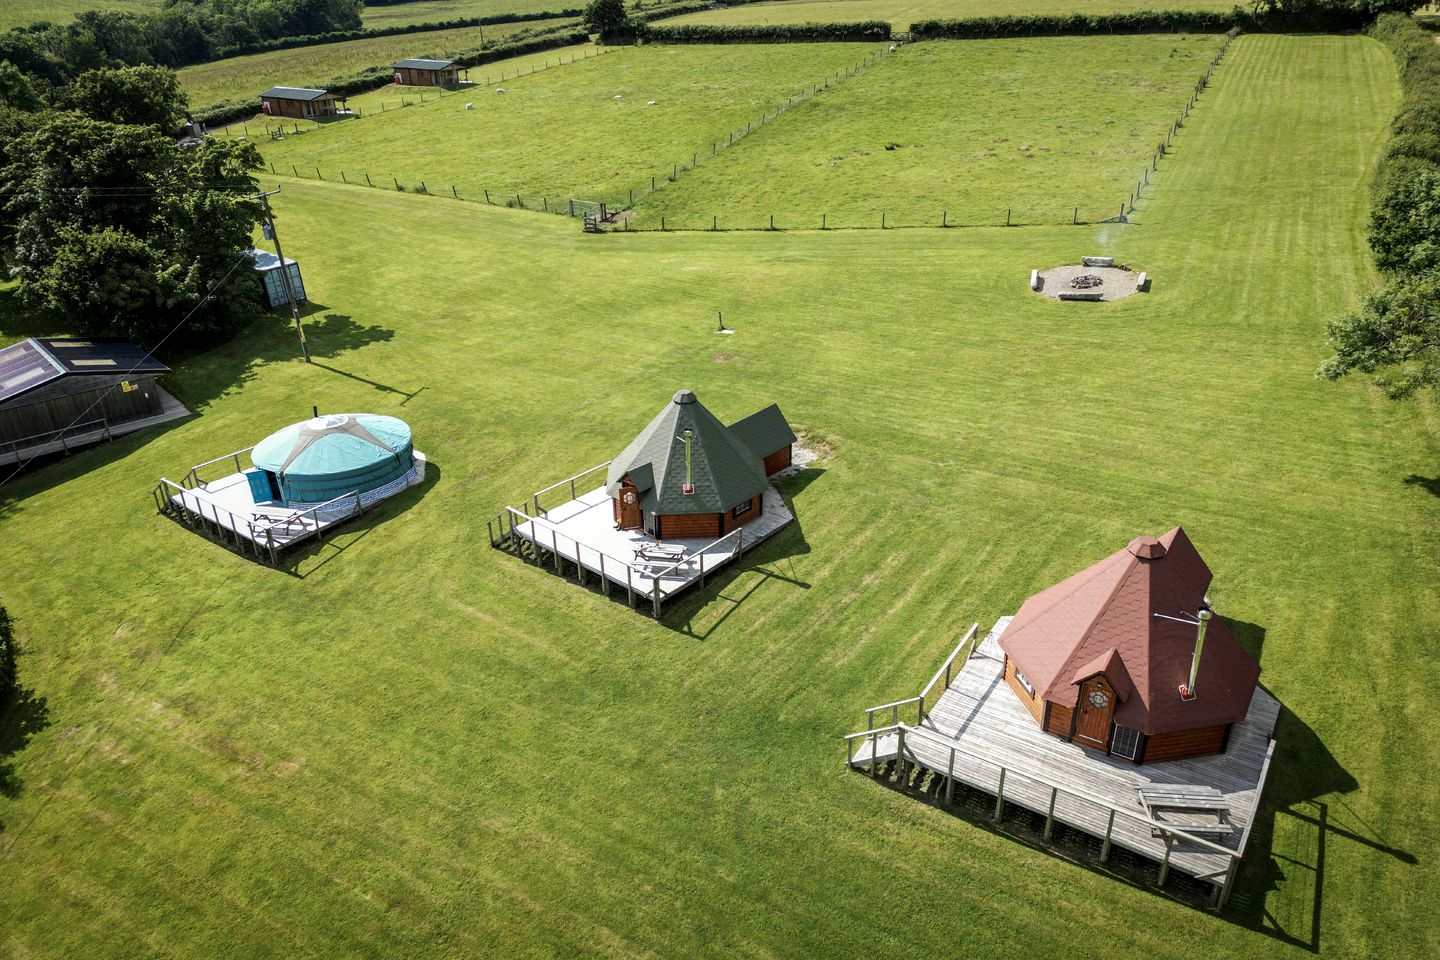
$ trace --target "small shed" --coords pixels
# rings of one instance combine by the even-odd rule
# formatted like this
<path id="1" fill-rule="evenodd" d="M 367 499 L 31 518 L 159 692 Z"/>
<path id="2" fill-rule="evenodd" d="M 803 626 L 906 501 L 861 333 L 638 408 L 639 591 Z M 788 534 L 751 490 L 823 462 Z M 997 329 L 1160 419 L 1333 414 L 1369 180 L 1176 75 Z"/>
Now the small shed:
<path id="1" fill-rule="evenodd" d="M 188 415 L 189 411 L 156 383 L 156 377 L 170 369 L 132 343 L 112 338 L 30 338 L 0 349 L 0 463 L 16 462 L 31 456 L 60 452 Z"/>
<path id="2" fill-rule="evenodd" d="M 452 85 L 458 82 L 458 71 L 453 60 L 445 60 L 415 58 L 402 60 L 392 65 L 394 83 L 398 85 L 439 86 Z"/>
<path id="3" fill-rule="evenodd" d="M 610 463 L 605 490 L 613 502 L 614 521 L 620 530 L 641 529 L 656 539 L 720 537 L 764 514 L 763 495 L 769 485 L 768 477 L 791 464 L 791 449 L 796 437 L 777 405 L 772 405 L 726 427 L 688 390 L 681 389 L 635 440 Z"/>
<path id="4" fill-rule="evenodd" d="M 311 119 L 334 116 L 338 113 L 337 96 L 323 89 L 276 86 L 260 94 L 262 113 L 266 116 Z"/>
<path id="5" fill-rule="evenodd" d="M 1245 719 L 1256 692 L 1260 666 L 1222 622 L 1213 616 L 1205 597 L 1213 575 L 1184 531 L 1178 526 L 1161 537 L 1141 536 L 1102 561 L 1027 599 L 998 641 L 1005 655 L 1004 680 L 1043 731 L 1101 753 L 1142 763 L 1224 753 L 1233 725 Z"/>
<path id="6" fill-rule="evenodd" d="M 263 301 L 269 310 L 289 306 L 289 300 L 284 277 L 280 269 L 280 258 L 275 254 L 259 249 L 252 249 L 249 254 L 254 262 L 254 270 L 260 281 Z M 308 302 L 298 262 L 288 257 L 284 261 L 286 274 L 297 303 L 302 304 Z"/>

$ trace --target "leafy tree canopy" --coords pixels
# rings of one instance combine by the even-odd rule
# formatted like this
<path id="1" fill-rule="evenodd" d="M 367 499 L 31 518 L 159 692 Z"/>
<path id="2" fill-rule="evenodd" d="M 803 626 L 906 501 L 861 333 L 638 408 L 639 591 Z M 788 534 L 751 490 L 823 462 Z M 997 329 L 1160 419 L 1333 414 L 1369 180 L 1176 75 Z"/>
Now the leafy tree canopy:
<path id="1" fill-rule="evenodd" d="M 20 295 L 29 306 L 53 315 L 57 327 L 84 333 L 118 335 L 151 344 L 181 320 L 228 271 L 247 248 L 262 208 L 248 197 L 259 189 L 252 173 L 262 165 L 257 149 L 250 143 L 208 140 L 193 148 L 182 148 L 158 128 L 105 122 L 73 113 L 57 113 L 20 139 L 0 177 L 0 189 L 7 198 L 0 227 L 10 274 L 20 280 Z M 194 344 L 230 334 L 258 313 L 258 301 L 248 269 L 243 265 L 173 338 Z"/>
<path id="2" fill-rule="evenodd" d="M 1360 310 L 1332 321 L 1328 324 L 1329 342 L 1336 354 L 1319 367 L 1318 375 L 1333 381 L 1353 371 L 1372 375 L 1374 382 L 1396 400 L 1411 396 L 1423 388 L 1440 386 L 1440 269 L 1403 277 L 1364 301 Z"/>
<path id="3" fill-rule="evenodd" d="M 636 31 L 635 26 L 632 22 L 624 0 L 592 0 L 585 9 L 584 21 L 588 29 L 599 34 L 602 43 L 624 42 L 633 39 Z"/>
<path id="4" fill-rule="evenodd" d="M 188 98 L 180 88 L 175 72 L 166 68 L 150 66 L 129 66 L 117 68 L 102 68 L 85 72 L 60 91 L 56 98 L 56 106 L 78 111 L 95 119 L 115 123 L 158 127 L 163 133 L 177 132 L 185 120 Z"/>
<path id="5" fill-rule="evenodd" d="M 1372 211 L 1369 240 L 1380 269 L 1390 271 L 1425 270 L 1440 267 L 1440 168 L 1429 166 L 1409 171 L 1407 175 L 1391 179 Z"/>

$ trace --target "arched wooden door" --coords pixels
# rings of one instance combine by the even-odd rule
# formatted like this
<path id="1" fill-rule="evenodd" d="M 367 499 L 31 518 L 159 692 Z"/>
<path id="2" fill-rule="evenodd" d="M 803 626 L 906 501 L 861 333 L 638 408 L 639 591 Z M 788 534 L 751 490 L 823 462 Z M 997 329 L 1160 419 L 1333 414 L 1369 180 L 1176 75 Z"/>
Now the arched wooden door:
<path id="1" fill-rule="evenodd" d="M 1107 750 L 1116 700 L 1114 689 L 1102 675 L 1098 675 L 1081 683 L 1079 701 L 1076 707 L 1074 741 L 1093 749 Z"/>
<path id="2" fill-rule="evenodd" d="M 626 483 L 621 486 L 618 498 L 620 505 L 620 529 L 629 530 L 641 528 L 643 521 L 641 508 L 639 502 L 638 492 L 633 485 Z"/>

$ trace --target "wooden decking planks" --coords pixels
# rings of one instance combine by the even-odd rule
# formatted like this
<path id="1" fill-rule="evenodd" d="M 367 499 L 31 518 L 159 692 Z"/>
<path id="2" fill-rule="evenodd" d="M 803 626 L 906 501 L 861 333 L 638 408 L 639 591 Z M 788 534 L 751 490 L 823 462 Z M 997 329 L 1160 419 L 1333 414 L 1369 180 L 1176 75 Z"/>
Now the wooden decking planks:
<path id="1" fill-rule="evenodd" d="M 1206 838 L 1236 850 L 1246 834 L 1279 707 L 1273 697 L 1257 688 L 1246 720 L 1234 727 L 1225 754 L 1137 766 L 1123 759 L 1111 758 L 1044 733 L 1003 680 L 1003 654 L 996 642 L 1011 618 L 1001 618 L 930 710 L 918 730 L 905 738 L 905 758 L 940 774 L 951 773 L 951 745 L 955 750 L 953 774 L 957 781 L 992 794 L 1000 790 L 1000 766 L 1005 767 L 1004 800 L 1044 816 L 1050 811 L 1053 783 L 1061 788 L 1054 796 L 1054 820 L 1100 838 L 1110 833 L 1112 844 L 1158 861 L 1166 856 L 1166 841 L 1147 824 L 1118 814 L 1110 825 L 1111 808 L 1146 816 L 1137 787 L 1214 787 L 1225 800 L 1234 834 Z M 1232 857 L 1179 839 L 1170 851 L 1170 868 L 1221 884 Z M 877 738 L 873 750 L 881 761 L 895 757 L 898 738 L 894 733 Z M 871 739 L 856 740 L 854 765 L 863 766 L 870 762 Z M 1067 788 L 1096 797 L 1104 803 L 1066 792 Z"/>

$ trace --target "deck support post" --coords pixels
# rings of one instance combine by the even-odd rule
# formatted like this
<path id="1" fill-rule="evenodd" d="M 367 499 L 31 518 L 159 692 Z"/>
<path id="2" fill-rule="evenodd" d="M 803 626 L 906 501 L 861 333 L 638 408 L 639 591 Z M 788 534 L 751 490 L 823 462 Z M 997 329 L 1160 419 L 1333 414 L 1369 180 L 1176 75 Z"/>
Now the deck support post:
<path id="1" fill-rule="evenodd" d="M 699 555 L 699 587 L 703 590 L 705 582 L 704 557 L 704 551 L 702 549 Z"/>
<path id="2" fill-rule="evenodd" d="M 1228 901 L 1237 874 L 1241 859 L 1239 854 L 1231 857 L 1230 865 L 1227 869 L 1223 885 L 1217 888 L 1216 905 L 1217 910 L 1223 909 Z"/>
<path id="3" fill-rule="evenodd" d="M 847 756 L 847 769 L 853 765 L 854 757 L 854 742 L 852 739 L 846 738 Z"/>
<path id="4" fill-rule="evenodd" d="M 585 576 L 583 564 L 581 561 L 581 554 L 582 548 L 580 542 L 575 539 L 576 553 L 577 576 L 579 584 L 583 587 L 585 584 Z"/>
<path id="5" fill-rule="evenodd" d="M 999 821 L 1002 817 L 1004 801 L 1004 787 L 1006 772 L 1005 768 L 1001 766 L 996 795 L 996 800 L 993 817 L 994 820 Z"/>
<path id="6" fill-rule="evenodd" d="M 878 777 L 878 761 L 877 757 L 878 741 L 878 734 L 874 732 L 873 725 L 870 740 L 870 745 L 871 753 L 869 767 L 869 772 L 873 779 Z"/>
<path id="7" fill-rule="evenodd" d="M 1161 865 L 1157 882 L 1157 886 L 1162 889 L 1168 877 L 1173 841 L 1173 835 L 1167 832 L 1165 838 L 1165 855 Z"/>
<path id="8" fill-rule="evenodd" d="M 558 534 L 552 527 L 552 546 L 554 565 L 557 574 L 561 573 L 561 556 L 558 550 Z"/>
<path id="9" fill-rule="evenodd" d="M 609 581 L 605 571 L 605 556 L 602 552 L 599 556 L 600 574 L 601 584 L 607 599 L 610 595 Z"/>
<path id="10" fill-rule="evenodd" d="M 658 620 L 661 614 L 661 604 L 660 583 L 658 577 L 652 581 L 652 597 L 654 617 Z"/>
<path id="11" fill-rule="evenodd" d="M 944 803 L 947 807 L 951 806 L 953 802 L 954 776 L 955 756 L 955 748 L 951 746 L 949 757 L 949 764 L 947 770 L 947 778 L 945 790 Z"/>
<path id="12" fill-rule="evenodd" d="M 1110 853 L 1113 829 L 1116 813 L 1116 811 L 1112 808 L 1109 813 L 1108 822 L 1099 857 L 1099 862 L 1103 863 L 1107 861 Z"/>
<path id="13" fill-rule="evenodd" d="M 907 765 L 905 757 L 905 740 L 903 727 L 897 727 L 897 770 L 901 791 L 907 790 Z"/>
<path id="14" fill-rule="evenodd" d="M 1054 824 L 1054 811 L 1058 794 L 1058 787 L 1052 786 L 1051 795 L 1047 812 L 1047 816 L 1043 834 L 1044 840 L 1048 842 L 1051 838 Z"/>
<path id="15" fill-rule="evenodd" d="M 632 569 L 628 563 L 626 566 L 626 572 L 627 600 L 629 605 L 632 609 L 636 606 L 636 601 L 632 577 Z"/>

